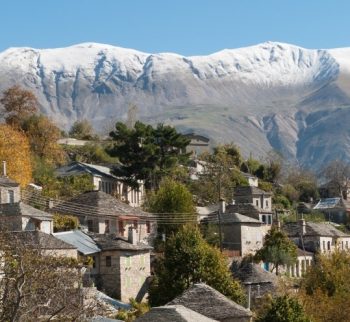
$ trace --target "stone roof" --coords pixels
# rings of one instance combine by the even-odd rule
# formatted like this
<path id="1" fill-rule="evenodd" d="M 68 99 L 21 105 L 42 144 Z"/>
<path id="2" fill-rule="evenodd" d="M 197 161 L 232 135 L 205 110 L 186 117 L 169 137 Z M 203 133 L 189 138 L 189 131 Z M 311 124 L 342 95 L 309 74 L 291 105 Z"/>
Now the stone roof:
<path id="1" fill-rule="evenodd" d="M 243 284 L 259 284 L 270 283 L 275 285 L 277 283 L 277 279 L 276 275 L 263 269 L 261 266 L 255 263 L 244 261 L 234 261 L 231 266 L 231 270 L 235 278 L 239 279 Z"/>
<path id="2" fill-rule="evenodd" d="M 134 208 L 112 196 L 104 192 L 100 191 L 89 191 L 81 194 L 65 202 L 65 201 L 55 204 L 51 211 L 80 216 L 86 216 L 90 214 L 95 216 L 99 216 L 103 217 L 108 216 L 115 216 L 117 217 L 123 215 L 128 216 L 147 217 L 152 216 L 148 213 L 143 211 L 139 208 Z"/>
<path id="3" fill-rule="evenodd" d="M 182 305 L 207 317 L 222 321 L 228 320 L 233 318 L 248 317 L 252 317 L 252 312 L 240 305 L 229 299 L 222 294 L 211 287 L 203 283 L 199 283 L 193 285 L 182 294 L 167 304 L 168 305 Z"/>
<path id="4" fill-rule="evenodd" d="M 240 223 L 253 224 L 257 224 L 261 225 L 264 224 L 260 221 L 254 218 L 250 217 L 237 213 L 226 213 L 221 215 L 221 222 L 224 223 Z"/>
<path id="5" fill-rule="evenodd" d="M 305 251 L 302 249 L 298 247 L 297 250 L 297 255 L 298 257 L 309 256 L 314 256 L 314 253 L 310 252 L 306 250 Z"/>
<path id="6" fill-rule="evenodd" d="M 256 206 L 250 203 L 239 203 L 237 204 L 232 205 L 227 205 L 226 209 L 226 213 L 232 213 L 249 214 L 261 214 L 265 213 L 267 214 L 271 214 L 271 211 L 267 211 Z"/>
<path id="7" fill-rule="evenodd" d="M 75 249 L 77 248 L 57 238 L 52 235 L 39 231 L 19 231 L 9 233 L 22 240 L 29 247 L 38 247 L 43 250 L 67 249 Z"/>
<path id="8" fill-rule="evenodd" d="M 18 187 L 19 185 L 20 184 L 15 181 L 10 179 L 6 176 L 2 176 L 4 175 L 0 176 L 0 186 L 7 187 Z"/>
<path id="9" fill-rule="evenodd" d="M 39 220 L 43 221 L 47 220 L 51 221 L 52 219 L 52 214 L 50 214 L 44 211 L 35 208 L 29 205 L 22 202 L 17 202 L 19 203 L 12 203 L 0 204 L 0 215 L 13 216 L 19 216 L 30 217 Z"/>
<path id="10" fill-rule="evenodd" d="M 260 195 L 265 194 L 263 195 L 271 196 L 271 192 L 267 192 L 254 186 L 237 186 L 234 190 L 234 196 L 243 196 L 256 195 Z"/>
<path id="11" fill-rule="evenodd" d="M 202 315 L 185 307 L 181 305 L 165 305 L 167 306 L 154 307 L 148 312 L 135 320 L 135 322 L 213 322 L 217 321 Z"/>
<path id="12" fill-rule="evenodd" d="M 40 220 L 44 221 L 45 220 L 52 220 L 52 214 L 46 212 L 35 208 L 22 202 L 20 202 L 19 205 L 20 210 L 20 214 L 23 216 L 29 217 Z"/>
<path id="13" fill-rule="evenodd" d="M 140 244 L 133 244 L 128 242 L 127 240 L 120 237 L 116 237 L 115 235 L 111 234 L 98 234 L 88 233 L 97 245 L 101 250 L 117 250 L 138 251 L 142 251 L 154 249 L 152 247 L 144 244 L 138 243 Z"/>
<path id="14" fill-rule="evenodd" d="M 335 237 L 350 237 L 350 235 L 346 234 L 339 230 L 335 228 L 332 224 L 328 223 L 321 223 L 307 222 L 305 223 L 306 227 L 306 232 L 303 236 L 312 236 Z M 283 230 L 286 232 L 289 237 L 299 237 L 300 235 L 300 231 L 301 231 L 299 222 L 288 222 L 290 223 L 285 223 L 283 226 Z"/>

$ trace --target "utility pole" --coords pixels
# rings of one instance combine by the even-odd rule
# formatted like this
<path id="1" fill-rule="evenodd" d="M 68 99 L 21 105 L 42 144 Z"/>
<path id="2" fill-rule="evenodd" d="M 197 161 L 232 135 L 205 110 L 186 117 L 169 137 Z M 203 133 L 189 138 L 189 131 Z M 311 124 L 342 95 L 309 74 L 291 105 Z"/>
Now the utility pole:
<path id="1" fill-rule="evenodd" d="M 222 239 L 222 227 L 221 218 L 221 214 L 225 212 L 225 201 L 222 197 L 221 199 L 221 181 L 222 169 L 220 166 L 219 175 L 219 205 L 218 216 L 219 234 L 219 240 L 220 252 L 224 251 L 223 250 Z"/>

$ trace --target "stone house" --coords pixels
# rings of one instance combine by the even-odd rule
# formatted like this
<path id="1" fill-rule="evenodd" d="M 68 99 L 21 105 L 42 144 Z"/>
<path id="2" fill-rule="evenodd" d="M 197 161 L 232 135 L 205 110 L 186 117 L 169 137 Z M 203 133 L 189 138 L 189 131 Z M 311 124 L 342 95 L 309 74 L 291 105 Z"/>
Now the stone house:
<path id="1" fill-rule="evenodd" d="M 306 272 L 308 267 L 312 265 L 314 261 L 314 253 L 303 250 L 300 248 L 297 249 L 297 259 L 295 264 L 294 265 L 286 266 L 280 270 L 285 272 L 286 273 L 291 277 L 302 277 Z"/>
<path id="2" fill-rule="evenodd" d="M 239 255 L 243 257 L 249 254 L 253 254 L 262 247 L 263 243 L 264 237 L 267 231 L 266 226 L 260 221 L 256 219 L 236 213 L 227 212 L 221 215 L 221 219 L 223 238 L 223 243 L 222 241 L 223 248 L 233 250 L 239 251 Z"/>
<path id="3" fill-rule="evenodd" d="M 156 232 L 156 224 L 151 214 L 145 212 L 138 208 L 134 208 L 110 195 L 101 191 L 91 191 L 79 195 L 67 201 L 54 203 L 49 211 L 56 213 L 67 214 L 77 216 L 81 225 L 86 227 L 89 232 L 100 234 L 115 234 L 120 237 L 126 237 L 130 227 L 134 228 L 137 235 L 137 242 L 151 243 L 155 236 Z"/>
<path id="4" fill-rule="evenodd" d="M 340 224 L 343 223 L 347 223 L 348 221 L 350 209 L 350 197 L 348 201 L 339 197 L 335 197 L 333 198 L 328 198 L 320 199 L 317 204 L 312 209 L 322 212 L 324 214 L 325 220 L 335 222 Z"/>
<path id="5" fill-rule="evenodd" d="M 181 305 L 216 321 L 229 322 L 248 322 L 252 321 L 252 312 L 231 300 L 226 297 L 222 294 L 211 287 L 203 283 L 198 283 L 193 285 L 166 305 Z"/>
<path id="6" fill-rule="evenodd" d="M 78 258 L 77 248 L 72 245 L 54 237 L 53 235 L 45 233 L 41 231 L 35 230 L 37 231 L 18 231 L 10 232 L 13 238 L 17 238 L 26 245 L 30 248 L 34 248 L 40 250 L 40 253 L 45 256 L 52 256 L 63 257 Z"/>
<path id="7" fill-rule="evenodd" d="M 234 260 L 232 263 L 230 268 L 234 277 L 238 279 L 244 287 L 247 294 L 247 297 L 250 296 L 251 302 L 251 308 L 259 304 L 262 297 L 266 294 L 275 294 L 277 290 L 278 284 L 278 279 L 276 275 L 268 271 L 267 271 L 258 264 L 245 260 Z"/>
<path id="8" fill-rule="evenodd" d="M 258 188 L 254 186 L 237 186 L 234 190 L 234 203 L 226 207 L 231 212 L 239 213 L 243 215 L 249 216 L 258 220 L 262 222 L 267 225 L 272 225 L 272 194 Z"/>
<path id="9" fill-rule="evenodd" d="M 101 250 L 99 254 L 99 261 L 98 274 L 94 277 L 97 281 L 97 285 L 109 295 L 117 298 L 127 303 L 131 297 L 141 301 L 147 293 L 148 287 L 148 281 L 147 279 L 150 275 L 150 252 L 152 248 L 149 246 L 126 241 L 127 240 L 109 235 L 93 235 L 92 237 L 96 244 Z"/>
<path id="10" fill-rule="evenodd" d="M 242 172 L 240 173 L 245 177 L 248 182 L 248 185 L 254 187 L 258 187 L 259 179 L 255 176 L 248 173 Z"/>
<path id="11" fill-rule="evenodd" d="M 190 140 L 190 142 L 186 148 L 186 153 L 191 153 L 194 157 L 199 155 L 205 152 L 209 152 L 209 143 L 210 139 L 204 136 L 193 133 L 183 135 Z"/>
<path id="12" fill-rule="evenodd" d="M 102 191 L 109 194 L 118 196 L 121 200 L 127 203 L 133 207 L 140 207 L 142 204 L 145 192 L 143 181 L 139 181 L 139 189 L 134 189 L 122 182 L 122 180 L 116 176 L 112 174 L 112 168 L 110 167 L 85 163 L 81 162 L 73 162 L 65 166 L 56 169 L 56 175 L 59 177 L 63 177 L 81 175 L 87 175 L 91 176 L 92 183 L 95 191 Z"/>
<path id="13" fill-rule="evenodd" d="M 322 223 L 306 222 L 303 218 L 297 222 L 293 222 L 285 223 L 282 228 L 287 234 L 289 238 L 293 240 L 298 247 L 305 250 L 313 253 L 317 252 L 326 253 L 332 252 L 336 249 L 344 250 L 348 251 L 350 247 L 350 235 L 339 230 L 330 223 Z"/>
<path id="14" fill-rule="evenodd" d="M 55 233 L 54 236 L 63 241 L 76 247 L 80 257 L 85 258 L 89 255 L 93 261 L 92 266 L 87 273 L 85 277 L 86 281 L 92 280 L 97 287 L 113 297 L 120 299 L 121 301 L 128 302 L 130 298 L 134 298 L 138 300 L 142 300 L 147 292 L 148 288 L 147 278 L 150 276 L 150 252 L 152 248 L 146 245 L 138 244 L 132 239 L 135 237 L 135 232 L 131 229 L 128 240 L 116 237 L 113 235 L 103 235 L 86 233 L 78 230 L 74 231 Z"/>
<path id="15" fill-rule="evenodd" d="M 52 215 L 48 213 L 35 208 L 23 202 L 21 198 L 21 189 L 19 184 L 6 176 L 6 169 L 4 163 L 4 170 L 5 175 L 0 176 L 0 224 L 3 228 L 14 231 L 26 231 L 39 230 L 50 235 L 53 231 L 53 222 Z"/>

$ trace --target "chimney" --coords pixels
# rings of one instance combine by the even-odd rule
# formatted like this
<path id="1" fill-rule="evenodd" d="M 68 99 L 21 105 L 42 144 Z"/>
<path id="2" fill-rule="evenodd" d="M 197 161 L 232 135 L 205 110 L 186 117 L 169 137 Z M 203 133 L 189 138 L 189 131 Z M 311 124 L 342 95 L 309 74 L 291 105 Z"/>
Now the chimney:
<path id="1" fill-rule="evenodd" d="M 2 173 L 3 171 L 3 176 L 6 177 L 7 177 L 7 176 L 6 161 L 1 162 L 3 163 L 3 170 Z"/>
<path id="2" fill-rule="evenodd" d="M 134 245 L 138 244 L 137 243 L 137 236 L 136 229 L 133 228 L 135 227 L 129 227 L 128 232 L 128 242 Z"/>
<path id="3" fill-rule="evenodd" d="M 306 223 L 304 218 L 301 218 L 299 221 L 300 233 L 301 235 L 305 235 L 306 233 Z"/>
<path id="4" fill-rule="evenodd" d="M 220 198 L 219 203 L 219 210 L 220 214 L 224 214 L 226 211 L 226 205 L 225 200 L 226 199 Z"/>

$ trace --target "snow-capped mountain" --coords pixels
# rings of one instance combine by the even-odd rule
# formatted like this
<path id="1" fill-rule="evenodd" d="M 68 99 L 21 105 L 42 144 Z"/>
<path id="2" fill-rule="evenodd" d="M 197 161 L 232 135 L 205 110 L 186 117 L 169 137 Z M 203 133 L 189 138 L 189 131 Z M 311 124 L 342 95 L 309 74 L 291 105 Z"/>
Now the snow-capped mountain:
<path id="1" fill-rule="evenodd" d="M 138 118 L 147 122 L 163 122 L 172 124 L 182 131 L 193 131 L 209 137 L 216 142 L 234 142 L 240 145 L 245 154 L 252 152 L 257 158 L 273 148 L 282 152 L 288 157 L 308 166 L 316 166 L 335 158 L 350 159 L 350 132 L 347 128 L 350 118 L 350 48 L 327 50 L 310 50 L 287 44 L 268 42 L 255 46 L 218 52 L 211 55 L 186 57 L 171 53 L 150 54 L 128 49 L 93 43 L 86 43 L 64 48 L 54 49 L 12 48 L 0 53 L 0 92 L 14 84 L 19 84 L 34 91 L 39 99 L 42 111 L 66 129 L 77 119 L 87 118 L 101 131 L 110 129 L 116 120 L 125 120 L 129 104 L 135 104 L 138 108 Z"/>

